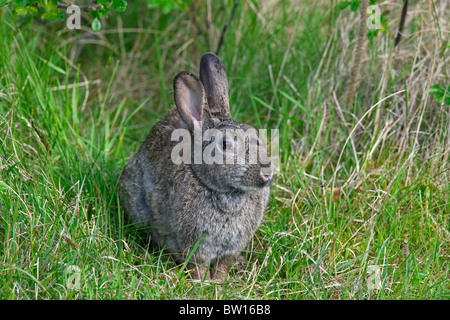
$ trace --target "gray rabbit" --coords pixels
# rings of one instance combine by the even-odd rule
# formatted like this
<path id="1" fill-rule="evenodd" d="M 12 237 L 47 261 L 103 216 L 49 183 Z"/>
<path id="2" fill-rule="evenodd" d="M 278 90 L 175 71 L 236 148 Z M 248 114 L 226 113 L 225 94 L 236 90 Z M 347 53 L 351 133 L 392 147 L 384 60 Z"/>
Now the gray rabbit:
<path id="1" fill-rule="evenodd" d="M 189 260 L 188 268 L 193 268 L 193 277 L 197 279 L 223 279 L 230 264 L 241 258 L 240 253 L 246 246 L 259 226 L 268 201 L 272 176 L 272 167 L 265 147 L 255 129 L 249 125 L 235 122 L 230 117 L 227 76 L 224 66 L 217 56 L 212 53 L 202 55 L 200 66 L 200 79 L 188 72 L 180 72 L 174 79 L 175 106 L 170 109 L 167 115 L 153 127 L 137 153 L 124 168 L 120 181 L 120 191 L 124 206 L 132 222 L 146 230 L 151 239 L 170 253 L 178 263 L 184 263 L 192 250 L 196 249 Z M 178 132 L 187 132 L 186 140 L 181 144 Z M 243 140 L 242 134 L 230 136 L 229 132 L 245 133 Z M 255 162 L 255 150 L 259 157 Z"/>

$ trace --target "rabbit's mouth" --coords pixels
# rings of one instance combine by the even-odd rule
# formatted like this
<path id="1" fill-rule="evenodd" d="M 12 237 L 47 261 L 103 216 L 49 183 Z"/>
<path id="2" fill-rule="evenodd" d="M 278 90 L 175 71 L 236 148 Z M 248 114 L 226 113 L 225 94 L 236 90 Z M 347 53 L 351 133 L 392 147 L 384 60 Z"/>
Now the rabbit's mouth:
<path id="1" fill-rule="evenodd" d="M 273 179 L 272 175 L 268 176 L 270 175 L 264 175 L 263 180 L 261 183 L 261 188 L 267 187 L 268 186 L 272 183 Z"/>
<path id="2" fill-rule="evenodd" d="M 257 165 L 255 166 L 249 166 L 242 176 L 242 183 L 245 190 L 255 190 L 267 187 L 272 183 L 273 179 L 273 171 L 271 165 L 267 166 L 261 167 Z"/>
<path id="3" fill-rule="evenodd" d="M 273 179 L 272 175 L 263 175 L 260 180 L 259 185 L 260 188 L 264 188 L 268 186 L 272 183 Z"/>

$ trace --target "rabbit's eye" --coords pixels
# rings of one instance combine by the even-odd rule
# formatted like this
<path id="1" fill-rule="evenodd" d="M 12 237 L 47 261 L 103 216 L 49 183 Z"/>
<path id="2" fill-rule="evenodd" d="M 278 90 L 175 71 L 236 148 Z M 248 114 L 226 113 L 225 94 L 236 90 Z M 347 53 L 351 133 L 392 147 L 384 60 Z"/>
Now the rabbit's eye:
<path id="1" fill-rule="evenodd" d="M 223 150 L 228 150 L 232 148 L 232 146 L 231 142 L 224 140 L 223 143 L 223 147 L 222 145 Z"/>

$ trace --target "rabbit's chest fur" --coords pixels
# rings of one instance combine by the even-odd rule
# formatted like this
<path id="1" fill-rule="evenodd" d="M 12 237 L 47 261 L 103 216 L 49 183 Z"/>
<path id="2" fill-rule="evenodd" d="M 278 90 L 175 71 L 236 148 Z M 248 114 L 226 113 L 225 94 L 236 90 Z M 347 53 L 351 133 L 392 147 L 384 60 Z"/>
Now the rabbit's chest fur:
<path id="1" fill-rule="evenodd" d="M 237 191 L 229 193 L 220 193 L 203 186 L 192 171 L 187 166 L 180 169 L 174 180 L 169 199 L 171 209 L 167 217 L 173 231 L 168 237 L 176 241 L 169 241 L 178 248 L 171 248 L 182 252 L 191 247 L 203 236 L 202 241 L 199 246 L 196 253 L 203 261 L 208 262 L 214 259 L 235 254 L 239 251 L 244 249 L 253 234 L 261 222 L 266 201 L 264 193 L 268 194 L 268 190 L 262 189 L 252 193 Z"/>

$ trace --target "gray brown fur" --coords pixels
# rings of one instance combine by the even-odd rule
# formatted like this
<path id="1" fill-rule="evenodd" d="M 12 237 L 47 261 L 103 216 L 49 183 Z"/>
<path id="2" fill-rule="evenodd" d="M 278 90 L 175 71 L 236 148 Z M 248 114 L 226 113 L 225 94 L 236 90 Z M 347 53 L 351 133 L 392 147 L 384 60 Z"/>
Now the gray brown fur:
<path id="1" fill-rule="evenodd" d="M 202 58 L 200 66 L 200 79 L 187 72 L 181 72 L 174 78 L 174 92 L 176 106 L 170 109 L 167 115 L 154 126 L 136 154 L 124 168 L 120 182 L 121 197 L 132 222 L 145 228 L 152 240 L 172 254 L 177 262 L 182 263 L 199 239 L 203 237 L 188 266 L 196 266 L 195 278 L 223 277 L 231 263 L 239 258 L 241 252 L 248 244 L 261 222 L 265 208 L 268 202 L 272 172 L 271 164 L 203 164 L 174 164 L 171 158 L 172 149 L 179 141 L 171 141 L 172 131 L 178 128 L 187 128 L 192 133 L 196 125 L 195 121 L 202 121 L 201 132 L 209 128 L 218 128 L 222 131 L 232 128 L 255 129 L 248 125 L 235 122 L 230 118 L 227 77 L 222 62 L 213 53 L 207 53 Z M 258 138 L 258 147 L 267 154 L 265 147 Z M 261 167 L 269 168 L 269 174 L 261 175 Z M 203 148 L 214 142 L 207 141 L 202 144 Z M 210 264 L 211 273 L 205 273 Z"/>

